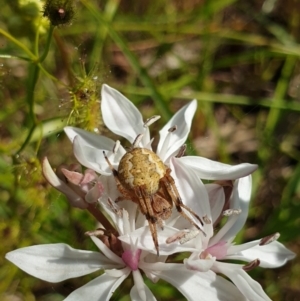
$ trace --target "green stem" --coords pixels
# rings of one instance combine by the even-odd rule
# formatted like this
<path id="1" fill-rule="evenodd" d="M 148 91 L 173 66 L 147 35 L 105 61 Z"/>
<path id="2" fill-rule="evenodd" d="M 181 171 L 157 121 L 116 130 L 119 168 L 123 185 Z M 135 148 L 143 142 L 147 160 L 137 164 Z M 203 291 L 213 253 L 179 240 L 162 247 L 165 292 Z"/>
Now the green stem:
<path id="1" fill-rule="evenodd" d="M 36 127 L 36 123 L 35 125 L 34 123 L 30 130 L 24 142 L 15 154 L 14 157 L 15 158 L 17 158 L 19 154 L 20 154 L 30 141 L 33 133 L 34 133 Z"/>
<path id="2" fill-rule="evenodd" d="M 26 99 L 26 103 L 28 104 L 29 108 L 29 120 L 32 125 L 24 142 L 16 153 L 17 156 L 27 145 L 30 141 L 33 133 L 35 129 L 38 124 L 34 111 L 34 103 L 35 105 L 34 97 L 35 89 L 37 81 L 39 77 L 39 73 L 41 69 L 41 64 L 46 58 L 48 54 L 50 47 L 52 37 L 54 28 L 53 26 L 50 26 L 50 30 L 49 30 L 44 50 L 42 54 L 37 60 L 33 61 L 31 65 L 29 67 L 28 87 Z M 38 52 L 38 49 L 35 50 Z"/>
<path id="3" fill-rule="evenodd" d="M 29 108 L 29 118 L 31 122 L 35 125 L 37 124 L 34 112 L 34 96 L 35 86 L 39 76 L 39 70 L 40 70 L 37 65 L 38 64 L 34 64 L 29 66 L 29 78 L 27 94 L 26 99 L 26 103 L 28 104 Z"/>
<path id="4" fill-rule="evenodd" d="M 28 54 L 28 55 L 31 59 L 33 61 L 37 60 L 37 57 L 22 43 L 16 39 L 7 32 L 0 28 L 0 33 L 20 48 L 26 53 Z"/>
<path id="5" fill-rule="evenodd" d="M 45 59 L 47 57 L 50 47 L 51 41 L 53 34 L 54 29 L 55 27 L 51 25 L 50 24 L 50 29 L 48 33 L 46 44 L 44 50 L 42 54 L 39 58 L 39 63 L 42 63 Z"/>
<path id="6" fill-rule="evenodd" d="M 51 74 L 39 63 L 38 66 L 41 71 L 42 72 L 49 78 L 55 82 L 59 83 L 60 84 L 65 87 L 69 87 L 67 85 Z"/>

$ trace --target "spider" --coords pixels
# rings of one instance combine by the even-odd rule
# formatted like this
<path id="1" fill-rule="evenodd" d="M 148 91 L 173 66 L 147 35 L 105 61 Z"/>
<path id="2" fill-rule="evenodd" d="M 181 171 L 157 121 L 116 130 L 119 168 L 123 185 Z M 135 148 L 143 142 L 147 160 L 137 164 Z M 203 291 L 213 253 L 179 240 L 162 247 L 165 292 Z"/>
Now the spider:
<path id="1" fill-rule="evenodd" d="M 203 223 L 197 214 L 185 205 L 183 203 L 172 176 L 171 171 L 154 152 L 146 148 L 142 148 L 138 147 L 142 135 L 138 135 L 130 149 L 124 155 L 119 162 L 118 171 L 112 165 L 104 152 L 105 159 L 112 171 L 118 189 L 124 198 L 129 199 L 138 204 L 141 211 L 145 216 L 148 222 L 154 245 L 159 256 L 159 249 L 156 224 L 158 224 L 163 230 L 163 220 L 167 220 L 171 216 L 173 205 L 174 204 L 178 212 L 200 231 L 202 231 L 199 227 L 183 210 L 183 208 L 190 213 L 203 225 Z"/>

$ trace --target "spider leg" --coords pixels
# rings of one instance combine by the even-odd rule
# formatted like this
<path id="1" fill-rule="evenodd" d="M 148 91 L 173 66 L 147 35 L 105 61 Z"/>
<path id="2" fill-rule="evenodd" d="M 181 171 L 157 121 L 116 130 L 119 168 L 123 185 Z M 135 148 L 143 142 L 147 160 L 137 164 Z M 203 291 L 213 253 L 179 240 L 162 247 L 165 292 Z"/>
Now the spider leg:
<path id="1" fill-rule="evenodd" d="M 106 155 L 105 151 L 103 151 L 103 154 L 106 161 L 109 166 L 109 167 L 112 171 L 114 176 L 116 177 L 117 176 L 118 178 L 118 174 L 117 170 L 115 170 L 111 163 Z"/>
<path id="2" fill-rule="evenodd" d="M 119 179 L 119 175 L 117 170 L 114 168 L 106 155 L 104 151 L 103 150 L 104 157 L 109 166 L 109 167 L 111 170 L 115 180 L 117 188 L 122 195 L 123 195 L 124 199 L 128 199 L 131 200 L 132 198 L 132 197 L 127 191 L 122 184 Z M 134 200 L 133 200 L 131 201 L 136 201 Z M 121 199 L 122 201 L 122 198 Z"/>
<path id="3" fill-rule="evenodd" d="M 169 198 L 168 193 L 165 193 L 162 197 L 158 192 L 151 196 L 152 200 L 152 208 L 154 211 L 155 215 L 157 218 L 157 223 L 163 231 L 164 225 L 163 221 L 168 219 L 171 216 L 172 212 L 173 203 L 171 199 L 167 199 L 166 200 L 166 196 Z M 164 191 L 164 186 L 160 188 Z"/>
<path id="4" fill-rule="evenodd" d="M 134 189 L 135 193 L 138 198 L 141 212 L 144 214 L 148 222 L 154 245 L 157 252 L 157 256 L 159 256 L 159 248 L 157 234 L 157 229 L 156 227 L 157 219 L 155 215 L 152 207 L 151 200 L 152 197 L 150 195 L 146 194 L 143 188 L 139 186 L 140 187 L 138 187 Z"/>
<path id="5" fill-rule="evenodd" d="M 203 232 L 205 234 L 199 227 L 182 209 L 183 208 L 193 215 L 203 226 L 203 223 L 199 216 L 192 210 L 184 204 L 183 203 L 174 181 L 173 177 L 170 174 L 170 170 L 167 170 L 165 177 L 161 179 L 161 181 L 165 187 L 174 204 L 178 212 L 199 230 Z"/>

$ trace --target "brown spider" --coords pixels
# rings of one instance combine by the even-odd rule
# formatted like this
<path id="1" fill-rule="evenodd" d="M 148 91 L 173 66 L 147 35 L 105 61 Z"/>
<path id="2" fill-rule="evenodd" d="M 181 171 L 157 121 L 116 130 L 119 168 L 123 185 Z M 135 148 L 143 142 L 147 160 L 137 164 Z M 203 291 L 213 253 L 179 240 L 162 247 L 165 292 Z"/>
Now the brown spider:
<path id="1" fill-rule="evenodd" d="M 171 171 L 154 152 L 148 149 L 138 147 L 139 142 L 142 135 L 139 135 L 135 140 L 132 146 L 121 159 L 117 171 L 112 165 L 104 152 L 105 159 L 113 173 L 116 183 L 118 189 L 125 199 L 129 199 L 138 204 L 141 211 L 145 216 L 148 221 L 150 230 L 157 253 L 159 256 L 159 248 L 158 244 L 156 224 L 163 228 L 163 220 L 167 220 L 170 216 L 172 212 L 173 203 L 178 212 L 200 231 L 202 231 L 199 227 L 183 210 L 183 208 L 193 215 L 203 226 L 203 223 L 197 214 L 185 205 L 183 203 L 172 176 L 170 175 Z"/>

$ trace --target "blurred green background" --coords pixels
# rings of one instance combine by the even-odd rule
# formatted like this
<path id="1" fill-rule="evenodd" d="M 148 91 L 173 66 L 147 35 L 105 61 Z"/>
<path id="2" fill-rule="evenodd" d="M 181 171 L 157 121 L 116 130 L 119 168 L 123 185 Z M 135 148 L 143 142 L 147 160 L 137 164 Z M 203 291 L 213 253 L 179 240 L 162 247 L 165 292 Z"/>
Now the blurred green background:
<path id="1" fill-rule="evenodd" d="M 71 146 L 61 129 L 67 124 L 110 135 L 103 126 L 99 110 L 99 89 L 104 82 L 118 89 L 136 104 L 146 118 L 158 113 L 162 118 L 150 128 L 156 133 L 177 109 L 195 97 L 198 101 L 198 109 L 192 125 L 187 152 L 231 164 L 246 162 L 259 164 L 259 169 L 254 174 L 253 197 L 248 222 L 236 241 L 241 242 L 256 239 L 277 232 L 281 233 L 280 241 L 297 254 L 300 249 L 300 134 L 300 92 L 299 88 L 300 74 L 300 1 L 296 0 L 167 0 L 138 1 L 128 0 L 111 0 L 51 1 L 65 9 L 54 19 L 68 24 L 52 27 L 45 16 L 45 1 L 3 0 L 0 15 L 0 198 L 0 230 L 1 236 L 0 255 L 0 300 L 61 300 L 72 291 L 84 284 L 96 274 L 56 284 L 46 283 L 26 274 L 4 259 L 5 253 L 14 249 L 36 244 L 64 242 L 81 249 L 96 249 L 84 235 L 85 231 L 95 229 L 94 219 L 86 213 L 70 207 L 64 197 L 47 184 L 41 173 L 40 160 L 46 155 L 53 166 L 74 162 Z M 281 301 L 300 300 L 300 261 L 297 257 L 282 268 L 272 270 L 257 268 L 250 273 L 263 287 L 272 300 Z M 154 285 L 147 281 L 158 300 L 185 300 L 176 290 L 164 282 Z M 131 284 L 129 278 L 115 294 L 111 300 L 129 300 L 128 291 Z M 67 9 L 74 9 L 74 16 L 68 21 Z"/>

